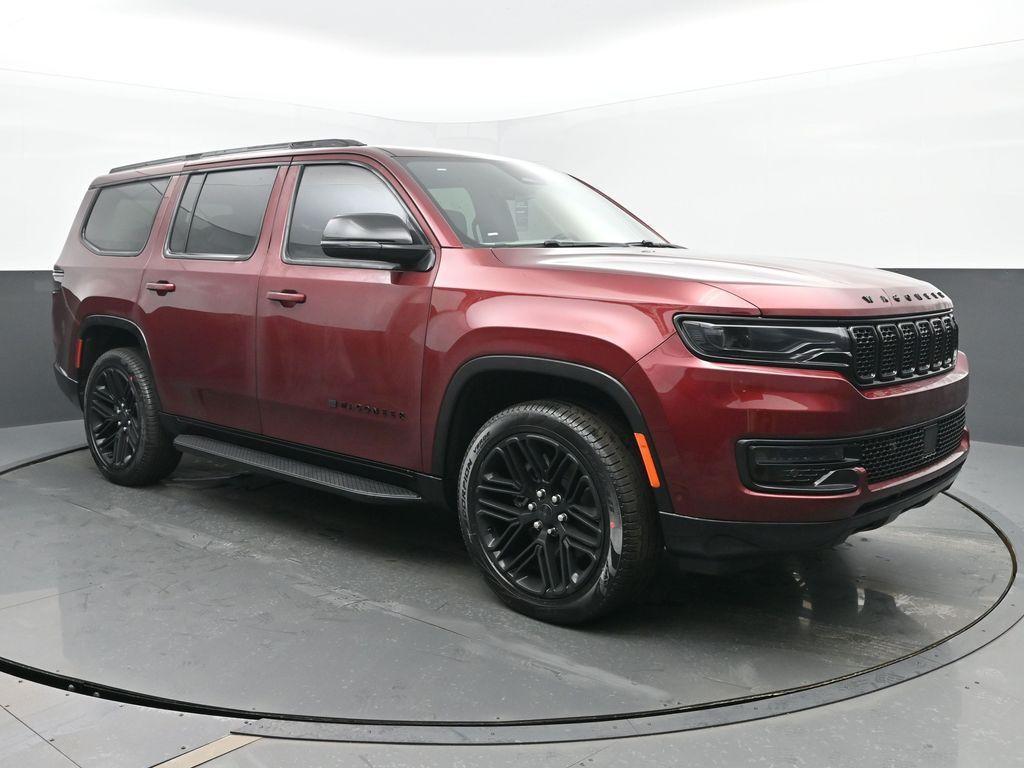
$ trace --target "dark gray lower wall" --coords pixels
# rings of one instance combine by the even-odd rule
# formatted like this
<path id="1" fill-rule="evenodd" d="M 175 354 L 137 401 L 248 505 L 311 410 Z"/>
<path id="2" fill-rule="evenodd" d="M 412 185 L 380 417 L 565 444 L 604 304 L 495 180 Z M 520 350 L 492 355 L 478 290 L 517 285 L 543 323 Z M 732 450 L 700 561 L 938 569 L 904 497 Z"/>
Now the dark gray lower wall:
<path id="1" fill-rule="evenodd" d="M 1014 319 L 1018 306 L 1024 298 L 1024 269 L 1004 270 L 969 269 L 900 269 L 902 273 L 930 282 L 948 294 L 955 301 L 957 321 L 960 327 L 960 346 L 969 356 L 971 368 L 971 391 L 968 409 L 968 421 L 973 439 L 1007 444 L 1024 445 L 1024 403 L 1020 402 L 1024 377 L 1024 335 Z"/>
<path id="2" fill-rule="evenodd" d="M 932 282 L 955 299 L 961 332 L 961 345 L 971 358 L 972 386 L 969 420 L 974 438 L 981 440 L 1024 446 L 1024 404 L 1018 402 L 1024 379 L 1024 337 L 1012 319 L 1024 294 L 1024 270 L 989 270 L 961 269 L 907 270 L 901 272 Z M 1 272 L 0 277 L 0 386 L 0 427 L 75 418 L 79 412 L 59 393 L 52 375 L 52 344 L 50 336 L 50 298 L 51 278 L 49 272 Z"/>
<path id="3" fill-rule="evenodd" d="M 76 418 L 80 412 L 59 392 L 53 374 L 53 351 L 50 314 L 52 278 L 49 272 L 28 272 L 8 271 L 0 273 L 0 382 L 0 427 L 14 426 Z"/>

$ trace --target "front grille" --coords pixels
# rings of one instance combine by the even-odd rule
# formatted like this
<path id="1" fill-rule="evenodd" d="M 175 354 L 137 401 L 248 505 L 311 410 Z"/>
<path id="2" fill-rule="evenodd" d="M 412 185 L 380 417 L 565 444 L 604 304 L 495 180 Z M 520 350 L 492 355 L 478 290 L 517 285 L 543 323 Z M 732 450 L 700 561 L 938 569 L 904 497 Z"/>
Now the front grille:
<path id="1" fill-rule="evenodd" d="M 859 449 L 860 463 L 866 470 L 869 482 L 879 482 L 913 472 L 921 468 L 937 462 L 953 453 L 959 445 L 965 428 L 965 410 L 961 409 L 933 422 L 875 436 L 868 436 L 852 442 Z"/>
<path id="2" fill-rule="evenodd" d="M 904 320 L 883 321 L 849 327 L 852 341 L 852 370 L 854 381 L 863 386 L 898 382 L 929 375 L 952 368 L 955 363 L 958 346 L 958 327 L 952 313 L 942 315 Z"/>

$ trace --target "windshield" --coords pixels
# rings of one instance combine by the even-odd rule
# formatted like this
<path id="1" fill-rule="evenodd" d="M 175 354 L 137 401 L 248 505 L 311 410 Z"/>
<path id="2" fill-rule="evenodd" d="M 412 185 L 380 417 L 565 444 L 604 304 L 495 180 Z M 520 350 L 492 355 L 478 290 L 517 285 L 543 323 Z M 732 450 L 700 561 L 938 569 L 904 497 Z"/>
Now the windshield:
<path id="1" fill-rule="evenodd" d="M 483 158 L 419 158 L 403 158 L 403 163 L 433 199 L 464 244 L 491 247 L 560 246 L 586 245 L 601 246 L 634 244 L 668 246 L 664 239 L 599 193 L 570 176 L 531 163 Z"/>

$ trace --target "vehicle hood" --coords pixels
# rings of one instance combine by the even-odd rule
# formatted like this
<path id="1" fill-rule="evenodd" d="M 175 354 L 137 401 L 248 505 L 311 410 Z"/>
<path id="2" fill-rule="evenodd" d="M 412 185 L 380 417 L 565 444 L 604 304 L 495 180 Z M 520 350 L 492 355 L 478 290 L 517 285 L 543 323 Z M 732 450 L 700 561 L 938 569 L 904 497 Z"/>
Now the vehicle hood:
<path id="1" fill-rule="evenodd" d="M 617 280 L 630 279 L 631 291 L 642 292 L 643 280 L 673 280 L 698 282 L 727 292 L 758 308 L 763 315 L 798 317 L 820 316 L 863 317 L 924 313 L 952 307 L 952 301 L 933 285 L 901 274 L 874 268 L 802 259 L 785 259 L 707 254 L 686 249 L 610 248 L 512 248 L 494 250 L 496 257 L 510 266 L 541 269 L 580 270 L 614 275 Z"/>

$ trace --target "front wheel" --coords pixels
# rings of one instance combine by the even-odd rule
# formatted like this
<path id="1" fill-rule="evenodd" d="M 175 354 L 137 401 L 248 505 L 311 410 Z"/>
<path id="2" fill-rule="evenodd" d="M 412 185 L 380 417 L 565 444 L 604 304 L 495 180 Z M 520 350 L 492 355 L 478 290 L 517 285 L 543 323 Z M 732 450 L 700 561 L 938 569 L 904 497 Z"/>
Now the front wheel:
<path id="1" fill-rule="evenodd" d="M 596 618 L 628 602 L 648 583 L 661 548 L 653 502 L 635 457 L 604 419 L 575 405 L 539 400 L 514 406 L 489 419 L 472 440 L 461 467 L 458 494 L 460 524 L 467 548 L 492 589 L 510 608 L 552 623 L 573 624 Z"/>
<path id="2" fill-rule="evenodd" d="M 85 424 L 89 449 L 98 468 L 107 479 L 120 485 L 139 486 L 155 483 L 174 470 L 181 455 L 173 446 L 171 437 L 162 427 L 159 420 L 159 405 L 153 378 L 145 357 L 133 347 L 109 350 L 98 358 L 88 376 L 83 401 Z"/>

